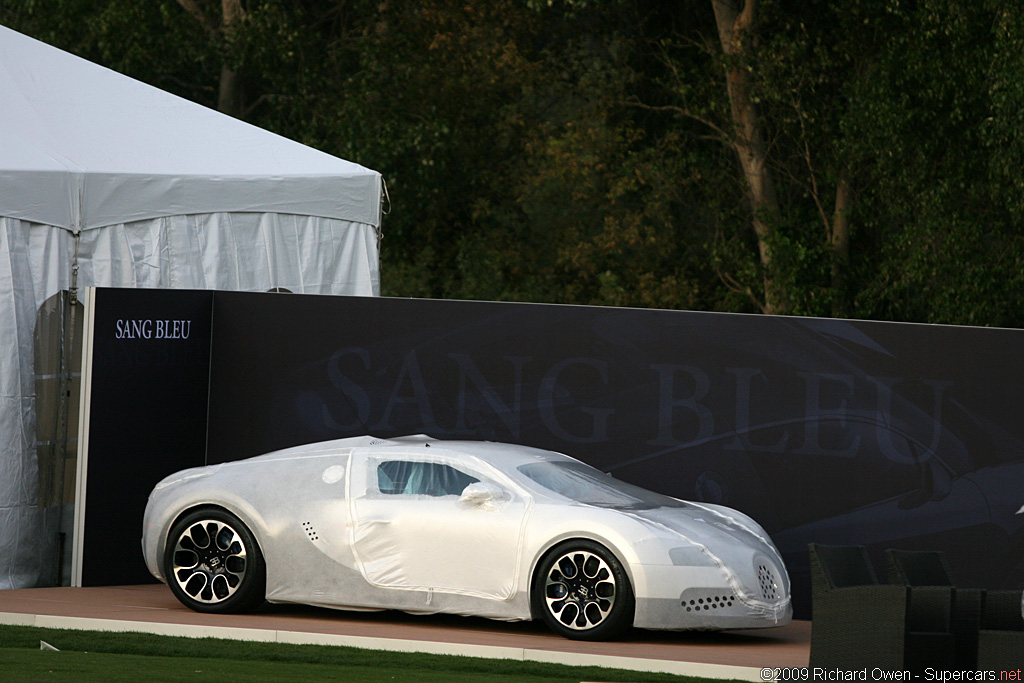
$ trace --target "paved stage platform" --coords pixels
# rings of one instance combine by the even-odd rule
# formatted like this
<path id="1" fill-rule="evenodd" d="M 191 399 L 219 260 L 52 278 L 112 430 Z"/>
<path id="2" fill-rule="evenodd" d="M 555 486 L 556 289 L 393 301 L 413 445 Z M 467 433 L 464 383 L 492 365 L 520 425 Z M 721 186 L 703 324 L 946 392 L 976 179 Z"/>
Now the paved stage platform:
<path id="1" fill-rule="evenodd" d="M 0 623 L 51 628 L 141 632 L 166 635 L 305 644 L 338 645 L 390 651 L 408 651 L 610 667 L 708 677 L 760 681 L 762 668 L 808 666 L 811 622 L 796 621 L 782 628 L 718 632 L 664 632 L 632 630 L 622 641 L 593 643 L 566 640 L 549 632 L 540 622 L 498 622 L 484 619 L 441 615 L 418 616 L 395 612 L 350 612 L 289 605 L 268 605 L 249 615 L 209 615 L 196 613 L 182 606 L 164 585 L 149 585 L 89 588 L 47 588 L 0 590 Z"/>

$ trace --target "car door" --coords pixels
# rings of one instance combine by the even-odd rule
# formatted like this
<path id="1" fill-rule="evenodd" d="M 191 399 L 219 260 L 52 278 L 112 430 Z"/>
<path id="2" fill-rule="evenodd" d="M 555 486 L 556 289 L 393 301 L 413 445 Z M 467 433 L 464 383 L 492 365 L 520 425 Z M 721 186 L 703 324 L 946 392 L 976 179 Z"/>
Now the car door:
<path id="1" fill-rule="evenodd" d="M 517 585 L 523 530 L 533 500 L 486 464 L 474 458 L 450 457 L 421 450 L 389 451 L 385 454 L 367 450 L 353 453 L 350 499 L 352 520 L 352 544 L 358 568 L 370 584 L 384 588 L 458 593 L 501 600 L 511 597 Z M 471 483 L 480 495 L 463 497 L 462 493 Z"/>

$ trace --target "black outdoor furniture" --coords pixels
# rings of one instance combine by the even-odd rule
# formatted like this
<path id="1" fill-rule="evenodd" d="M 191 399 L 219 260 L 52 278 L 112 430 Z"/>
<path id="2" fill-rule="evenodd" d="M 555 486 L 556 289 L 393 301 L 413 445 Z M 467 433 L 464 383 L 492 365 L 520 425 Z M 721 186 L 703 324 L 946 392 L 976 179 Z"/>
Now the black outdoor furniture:
<path id="1" fill-rule="evenodd" d="M 983 591 L 977 589 L 956 589 L 947 560 L 942 553 L 933 551 L 886 550 L 889 583 L 913 587 L 954 587 L 951 627 L 955 642 L 954 665 L 959 670 L 975 669 L 977 661 L 978 632 L 980 627 Z"/>
<path id="2" fill-rule="evenodd" d="M 955 586 L 950 568 L 944 553 L 937 551 L 919 551 L 897 550 L 890 549 L 886 551 L 890 583 L 897 583 L 909 586 Z"/>
<path id="3" fill-rule="evenodd" d="M 1024 659 L 1024 617 L 1022 617 L 1022 592 L 1018 590 L 1001 590 L 997 591 L 984 591 L 981 614 L 981 621 L 977 644 L 978 654 L 978 670 L 1007 671 L 1012 669 L 1019 670 Z"/>
<path id="4" fill-rule="evenodd" d="M 955 664 L 957 669 L 1007 670 L 1012 666 L 1015 670 L 1024 659 L 1024 618 L 1022 614 L 1022 590 L 987 590 L 967 588 L 954 588 L 953 596 L 952 629 L 955 641 Z M 889 582 L 912 587 L 934 586 L 955 587 L 955 583 L 945 555 L 937 551 L 921 551 L 887 550 Z"/>
<path id="5" fill-rule="evenodd" d="M 880 584 L 864 547 L 809 544 L 812 585 L 812 631 L 810 666 L 852 670 L 857 668 L 876 667 L 886 670 L 922 671 L 928 666 L 940 671 L 953 669 L 954 640 L 951 630 L 953 589 L 949 587 L 912 588 L 904 585 Z"/>

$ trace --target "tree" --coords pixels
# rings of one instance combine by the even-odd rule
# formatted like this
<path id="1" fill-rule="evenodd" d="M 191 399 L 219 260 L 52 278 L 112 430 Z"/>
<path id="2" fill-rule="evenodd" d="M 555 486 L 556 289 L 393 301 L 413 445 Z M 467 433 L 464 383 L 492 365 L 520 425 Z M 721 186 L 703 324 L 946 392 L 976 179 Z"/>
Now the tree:
<path id="1" fill-rule="evenodd" d="M 758 0 L 711 0 L 722 48 L 726 60 L 725 77 L 730 109 L 732 129 L 728 138 L 737 155 L 746 185 L 764 280 L 762 311 L 768 314 L 786 312 L 786 306 L 772 275 L 773 264 L 772 245 L 774 241 L 774 225 L 777 221 L 779 210 L 772 173 L 769 167 L 767 145 L 755 98 L 748 60 L 750 34 L 757 18 Z"/>
<path id="2" fill-rule="evenodd" d="M 235 42 L 245 16 L 241 0 L 221 0 L 219 21 L 212 16 L 209 9 L 202 6 L 195 0 L 177 0 L 178 4 L 195 18 L 204 31 L 212 40 L 221 42 L 229 47 Z M 221 65 L 218 91 L 217 108 L 221 112 L 240 118 L 244 111 L 243 81 L 237 65 L 225 54 Z"/>
<path id="3" fill-rule="evenodd" d="M 760 311 L 941 321 L 976 320 L 983 309 L 990 320 L 1006 319 L 987 302 L 1008 298 L 985 272 L 1019 249 L 1001 235 L 1007 222 L 1005 191 L 1008 173 L 996 180 L 987 167 L 992 159 L 1005 159 L 1014 142 L 1013 106 L 983 126 L 992 107 L 988 94 L 990 83 L 1002 83 L 1001 96 L 1014 89 L 1017 59 L 1004 60 L 1004 77 L 994 78 L 988 66 L 994 47 L 991 26 L 1001 26 L 1004 45 L 1021 33 L 1001 7 L 941 0 L 829 3 L 796 3 L 785 0 L 712 0 L 716 39 L 698 20 L 679 24 L 655 49 L 664 68 L 641 106 L 674 114 L 681 129 L 699 123 L 709 138 L 725 144 L 736 155 L 737 182 L 729 185 L 749 201 L 748 227 L 738 224 L 735 216 L 722 212 L 713 251 L 719 279 L 732 291 L 750 296 Z M 987 149 L 985 135 L 999 128 L 1004 143 Z M 1017 281 L 1016 273 L 999 266 L 1002 281 Z M 726 74 L 724 87 L 714 84 L 714 71 Z M 955 273 L 966 268 L 977 274 L 966 278 Z"/>
<path id="4" fill-rule="evenodd" d="M 393 201 L 382 244 L 382 290 L 393 295 L 542 301 L 1024 326 L 1024 248 L 1018 226 L 1024 211 L 1021 189 L 1024 21 L 1000 2 L 955 0 L 706 0 L 698 2 L 547 0 L 261 0 L 113 0 L 99 5 L 81 0 L 7 0 L 0 10 L 3 23 L 208 106 L 220 106 L 257 125 L 383 172 Z"/>

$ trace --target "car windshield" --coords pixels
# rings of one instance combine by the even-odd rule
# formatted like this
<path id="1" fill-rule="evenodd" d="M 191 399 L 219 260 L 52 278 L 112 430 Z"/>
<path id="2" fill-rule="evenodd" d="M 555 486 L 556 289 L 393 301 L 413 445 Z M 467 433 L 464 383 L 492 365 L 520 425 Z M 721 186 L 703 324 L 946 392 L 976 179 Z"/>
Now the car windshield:
<path id="1" fill-rule="evenodd" d="M 521 465 L 517 470 L 543 488 L 580 503 L 606 508 L 640 510 L 661 507 L 687 507 L 685 502 L 623 482 L 580 462 L 556 462 L 547 461 Z"/>

